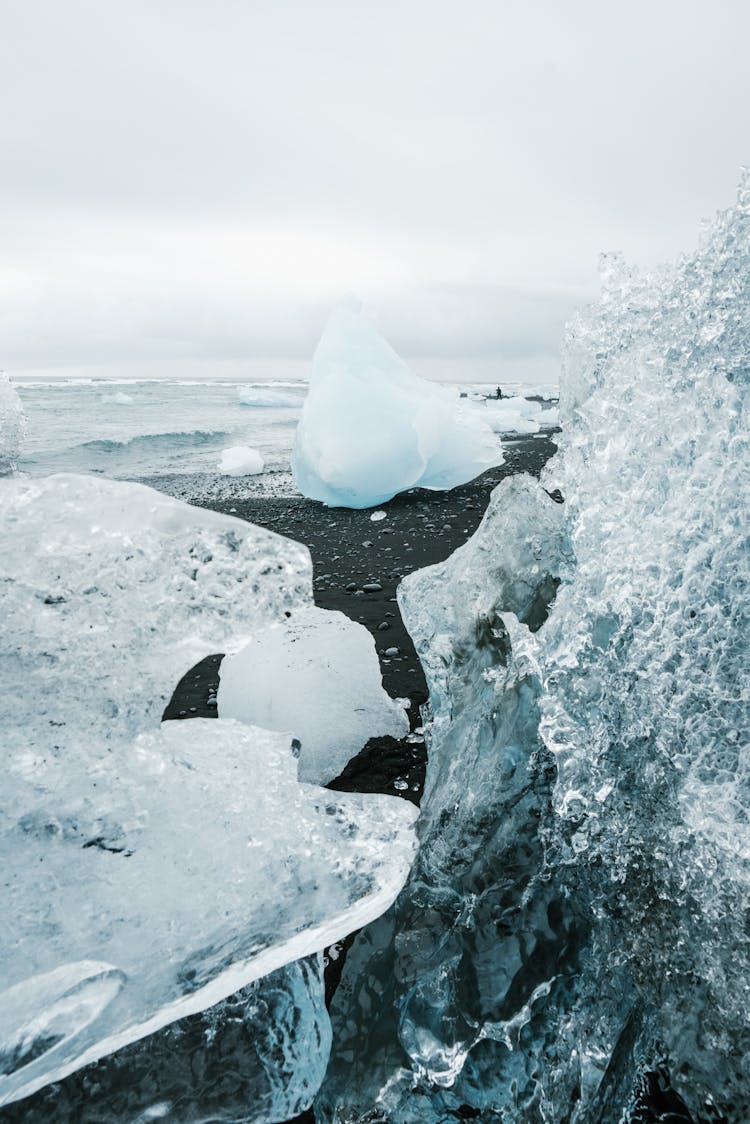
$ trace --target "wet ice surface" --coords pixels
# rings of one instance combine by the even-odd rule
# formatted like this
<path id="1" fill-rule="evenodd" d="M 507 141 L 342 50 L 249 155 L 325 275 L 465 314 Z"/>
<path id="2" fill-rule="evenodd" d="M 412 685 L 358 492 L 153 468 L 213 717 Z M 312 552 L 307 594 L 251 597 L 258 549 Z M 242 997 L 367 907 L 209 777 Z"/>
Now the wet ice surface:
<path id="1" fill-rule="evenodd" d="M 330 1024 L 324 1001 L 322 954 L 318 954 L 290 964 L 243 988 L 227 1000 L 192 1017 L 176 1021 L 155 1034 L 138 1041 L 44 1089 L 32 1097 L 0 1110 L 4 1124 L 113 1124 L 160 1119 L 187 1124 L 210 1120 L 261 1124 L 293 1118 L 308 1107 L 324 1075 L 330 1048 Z"/>
<path id="2" fill-rule="evenodd" d="M 303 495 L 327 504 L 358 509 L 376 506 L 412 487 L 448 489 L 467 482 L 489 468 L 502 463 L 502 449 L 479 408 L 453 390 L 428 382 L 413 373 L 363 314 L 358 300 L 350 296 L 335 310 L 316 349 L 309 389 L 295 437 L 292 459 L 293 478 Z"/>
<path id="3" fill-rule="evenodd" d="M 0 1102 L 15 1099 L 180 1017 L 216 1003 L 252 980 L 322 947 L 386 909 L 403 881 L 412 855 L 411 808 L 385 797 L 336 796 L 299 782 L 290 737 L 234 722 L 159 723 L 164 705 L 182 671 L 210 652 L 236 650 L 255 630 L 303 609 L 311 597 L 309 554 L 297 544 L 226 517 L 190 508 L 143 487 L 64 475 L 33 482 L 16 479 L 0 481 L 0 564 L 4 637 L 2 710 L 4 781 L 0 855 L 3 931 L 0 992 Z"/>
<path id="4" fill-rule="evenodd" d="M 317 1106 L 318 1120 L 357 1119 L 373 1108 L 392 1124 L 468 1116 L 489 1121 L 602 1122 L 637 1118 L 639 1100 L 662 1069 L 696 1118 L 747 1121 L 750 984 L 750 871 L 748 729 L 748 354 L 750 343 L 750 184 L 744 180 L 737 207 L 720 217 L 698 251 L 671 268 L 645 277 L 605 259 L 601 302 L 578 317 L 567 331 L 561 387 L 561 452 L 546 468 L 542 484 L 563 491 L 562 506 L 529 480 L 501 483 L 477 537 L 446 562 L 405 579 L 400 602 L 427 673 L 433 715 L 428 727 L 429 758 L 417 863 L 395 908 L 356 938 L 331 1010 L 335 1047 Z"/>

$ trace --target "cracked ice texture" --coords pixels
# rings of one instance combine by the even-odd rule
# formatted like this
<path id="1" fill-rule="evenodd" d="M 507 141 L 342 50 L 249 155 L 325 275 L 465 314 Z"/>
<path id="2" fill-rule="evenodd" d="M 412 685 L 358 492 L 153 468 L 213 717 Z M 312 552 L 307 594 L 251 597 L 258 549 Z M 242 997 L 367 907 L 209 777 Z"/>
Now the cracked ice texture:
<path id="1" fill-rule="evenodd" d="M 717 1111 L 738 1124 L 750 1115 L 750 936 L 750 819 L 748 608 L 750 604 L 748 388 L 750 371 L 750 180 L 743 178 L 736 206 L 718 217 L 696 252 L 655 273 L 643 274 L 605 257 L 601 300 L 578 316 L 567 329 L 563 358 L 560 453 L 546 468 L 543 484 L 562 488 L 566 503 L 558 508 L 532 481 L 503 481 L 475 538 L 444 564 L 413 575 L 401 586 L 403 613 L 426 669 L 434 714 L 417 864 L 393 910 L 357 938 L 332 1010 L 335 1050 L 319 1102 L 321 1120 L 333 1110 L 377 1102 L 390 1122 L 441 1120 L 470 1108 L 487 1121 L 620 1121 L 632 1110 L 645 1074 L 665 1062 L 672 1083 L 697 1117 Z M 364 1031 L 356 1029 L 351 1012 L 365 1003 L 371 1009 Z"/>
<path id="2" fill-rule="evenodd" d="M 26 419 L 20 398 L 7 375 L 0 371 L 0 477 L 15 472 L 26 428 Z"/>
<path id="3" fill-rule="evenodd" d="M 479 409 L 455 391 L 416 377 L 362 312 L 360 302 L 352 295 L 341 302 L 332 315 L 315 352 L 310 385 L 296 434 L 291 463 L 296 485 L 304 495 L 332 506 L 363 508 L 375 506 L 414 486 L 443 491 L 468 481 L 504 461 L 499 443 Z"/>
<path id="4" fill-rule="evenodd" d="M 183 1016 L 202 1010 L 261 976 L 325 946 L 388 908 L 405 877 L 412 854 L 411 809 L 393 798 L 338 797 L 297 781 L 297 763 L 286 736 L 229 721 L 159 722 L 165 702 L 183 671 L 209 652 L 237 649 L 259 628 L 303 608 L 311 599 L 309 553 L 301 546 L 236 520 L 189 507 L 143 487 L 70 475 L 30 482 L 13 478 L 0 482 L 0 608 L 4 630 L 2 718 L 3 787 L 0 844 L 2 943 L 0 982 L 0 1104 L 15 1099 Z"/>

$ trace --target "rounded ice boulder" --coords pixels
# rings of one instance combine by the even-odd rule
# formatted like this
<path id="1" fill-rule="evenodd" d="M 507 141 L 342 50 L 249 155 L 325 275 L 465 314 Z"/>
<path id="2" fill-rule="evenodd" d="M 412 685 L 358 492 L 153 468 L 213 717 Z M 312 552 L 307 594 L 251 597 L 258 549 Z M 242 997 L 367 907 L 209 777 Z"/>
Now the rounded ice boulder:
<path id="1" fill-rule="evenodd" d="M 457 390 L 433 384 L 414 374 L 362 312 L 358 298 L 349 295 L 334 311 L 315 352 L 309 390 L 296 434 L 291 463 L 295 481 L 303 495 L 329 505 L 361 509 L 378 506 L 400 492 L 416 486 L 443 491 L 467 482 L 503 461 L 499 441 L 474 404 L 459 397 Z"/>

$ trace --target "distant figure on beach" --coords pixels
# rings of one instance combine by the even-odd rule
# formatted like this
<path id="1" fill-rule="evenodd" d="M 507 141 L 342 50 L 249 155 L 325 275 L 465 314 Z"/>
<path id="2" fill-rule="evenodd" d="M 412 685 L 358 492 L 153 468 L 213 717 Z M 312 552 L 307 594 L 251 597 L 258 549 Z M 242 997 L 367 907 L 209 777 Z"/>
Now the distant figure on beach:
<path id="1" fill-rule="evenodd" d="M 501 388 L 498 386 L 496 389 L 495 395 L 496 399 L 501 400 L 503 396 Z"/>

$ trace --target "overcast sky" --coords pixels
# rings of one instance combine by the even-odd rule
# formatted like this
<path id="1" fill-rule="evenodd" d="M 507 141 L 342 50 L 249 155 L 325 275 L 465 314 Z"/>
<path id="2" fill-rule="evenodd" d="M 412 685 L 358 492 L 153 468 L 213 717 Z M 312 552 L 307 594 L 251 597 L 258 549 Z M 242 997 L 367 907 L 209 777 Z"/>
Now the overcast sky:
<path id="1" fill-rule="evenodd" d="M 246 377 L 299 372 L 333 304 L 347 289 L 357 290 L 395 346 L 424 373 L 457 379 L 554 378 L 561 329 L 572 308 L 596 293 L 598 251 L 621 248 L 633 262 L 653 263 L 696 244 L 701 219 L 732 203 L 740 165 L 750 161 L 750 4 L 745 0 L 542 0 L 370 0 L 0 0 L 0 366 L 9 372 Z"/>

